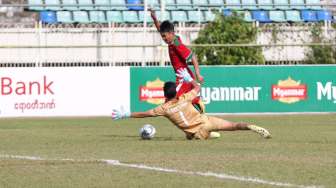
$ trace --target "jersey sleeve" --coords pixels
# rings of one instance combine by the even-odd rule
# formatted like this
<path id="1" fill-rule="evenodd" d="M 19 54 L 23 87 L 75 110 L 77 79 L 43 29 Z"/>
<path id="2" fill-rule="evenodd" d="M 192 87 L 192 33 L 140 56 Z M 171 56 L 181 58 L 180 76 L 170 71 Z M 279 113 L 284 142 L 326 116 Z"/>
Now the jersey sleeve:
<path id="1" fill-rule="evenodd" d="M 161 116 L 165 115 L 165 111 L 163 107 L 163 105 L 160 105 L 150 111 L 150 113 L 154 116 Z"/>
<path id="2" fill-rule="evenodd" d="M 191 101 L 198 96 L 198 94 L 194 89 L 188 92 L 183 95 L 184 99 L 184 100 L 189 101 Z"/>
<path id="3" fill-rule="evenodd" d="M 186 62 L 190 62 L 192 58 L 193 54 L 191 50 L 180 41 L 178 37 L 176 37 L 176 39 L 174 41 L 174 48 L 178 55 L 183 58 Z"/>

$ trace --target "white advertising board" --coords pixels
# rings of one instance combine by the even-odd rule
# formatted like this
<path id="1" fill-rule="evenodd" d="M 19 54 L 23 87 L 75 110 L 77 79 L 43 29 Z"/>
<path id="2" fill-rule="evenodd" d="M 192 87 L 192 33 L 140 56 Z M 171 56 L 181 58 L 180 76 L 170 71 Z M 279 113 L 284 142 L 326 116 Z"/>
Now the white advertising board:
<path id="1" fill-rule="evenodd" d="M 0 68 L 0 117 L 37 117 L 68 116 L 109 116 L 114 108 L 120 108 L 122 105 L 126 111 L 130 109 L 130 72 L 128 67 L 50 67 L 46 68 Z"/>

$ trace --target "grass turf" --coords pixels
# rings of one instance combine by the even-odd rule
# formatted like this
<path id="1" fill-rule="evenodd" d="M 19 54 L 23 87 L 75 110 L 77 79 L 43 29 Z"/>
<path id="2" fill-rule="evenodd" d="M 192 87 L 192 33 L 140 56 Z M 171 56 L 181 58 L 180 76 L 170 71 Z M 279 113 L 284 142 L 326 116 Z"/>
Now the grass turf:
<path id="1" fill-rule="evenodd" d="M 232 121 L 240 121 L 251 122 L 271 130 L 273 138 L 268 140 L 263 139 L 257 134 L 247 131 L 223 132 L 221 138 L 213 140 L 201 141 L 189 141 L 184 138 L 184 134 L 164 118 L 134 119 L 115 121 L 105 118 L 7 119 L 0 119 L 0 154 L 31 156 L 37 156 L 50 159 L 114 159 L 126 163 L 142 164 L 151 166 L 176 169 L 180 170 L 222 173 L 238 176 L 249 176 L 271 181 L 304 185 L 322 185 L 326 187 L 333 187 L 336 183 L 334 176 L 336 172 L 336 115 L 290 115 L 286 116 L 230 116 L 225 118 Z M 46 161 L 35 161 L 0 158 L 0 187 L 182 187 L 273 187 L 269 185 L 265 185 L 206 177 L 152 171 L 122 167 L 109 166 L 96 162 Z M 153 124 L 157 130 L 156 138 L 148 141 L 141 140 L 138 135 L 139 128 L 146 123 Z"/>

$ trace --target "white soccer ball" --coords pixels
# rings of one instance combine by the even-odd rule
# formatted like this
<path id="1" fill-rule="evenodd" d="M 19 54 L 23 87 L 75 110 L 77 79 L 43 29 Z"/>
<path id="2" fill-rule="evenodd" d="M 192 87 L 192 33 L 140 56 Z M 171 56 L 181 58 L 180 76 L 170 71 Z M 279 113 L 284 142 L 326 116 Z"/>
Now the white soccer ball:
<path id="1" fill-rule="evenodd" d="M 156 131 L 155 127 L 149 124 L 145 124 L 140 130 L 140 135 L 142 139 L 148 139 L 146 140 L 153 138 L 156 132 Z"/>

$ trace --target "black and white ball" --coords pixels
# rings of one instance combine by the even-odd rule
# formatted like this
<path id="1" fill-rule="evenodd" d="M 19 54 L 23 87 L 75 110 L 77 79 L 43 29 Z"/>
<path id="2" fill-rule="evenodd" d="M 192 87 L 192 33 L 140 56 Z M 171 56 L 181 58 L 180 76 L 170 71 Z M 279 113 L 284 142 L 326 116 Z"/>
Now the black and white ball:
<path id="1" fill-rule="evenodd" d="M 140 130 L 140 134 L 141 138 L 146 140 L 151 139 L 153 138 L 156 132 L 156 131 L 155 127 L 149 124 L 145 124 Z"/>

